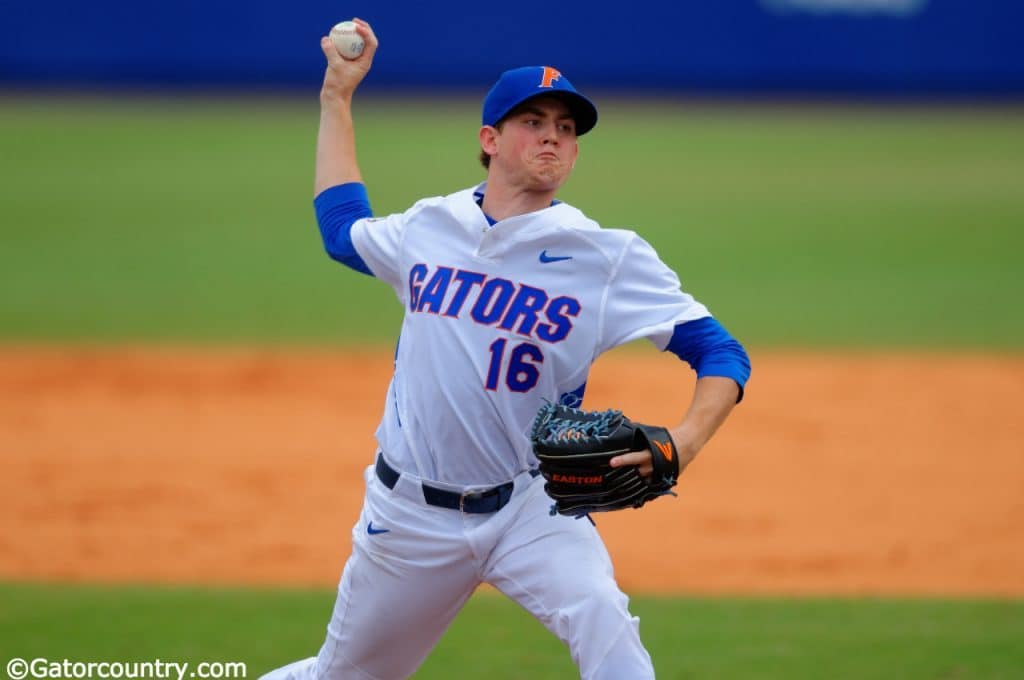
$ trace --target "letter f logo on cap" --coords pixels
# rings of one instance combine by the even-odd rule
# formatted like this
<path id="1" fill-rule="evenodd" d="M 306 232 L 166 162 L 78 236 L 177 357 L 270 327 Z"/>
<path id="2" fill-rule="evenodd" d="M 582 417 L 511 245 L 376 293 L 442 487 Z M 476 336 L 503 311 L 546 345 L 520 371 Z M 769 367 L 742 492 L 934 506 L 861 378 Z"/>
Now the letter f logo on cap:
<path id="1" fill-rule="evenodd" d="M 547 66 L 543 67 L 542 78 L 540 87 L 545 88 L 553 88 L 553 82 L 561 78 L 561 73 L 556 69 Z"/>

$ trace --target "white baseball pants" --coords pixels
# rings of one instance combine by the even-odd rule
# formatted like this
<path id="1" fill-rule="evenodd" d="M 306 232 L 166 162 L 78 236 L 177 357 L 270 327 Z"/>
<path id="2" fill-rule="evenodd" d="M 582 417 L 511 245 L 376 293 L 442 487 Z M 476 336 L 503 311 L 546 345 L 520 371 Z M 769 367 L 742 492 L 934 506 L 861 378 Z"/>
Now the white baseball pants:
<path id="1" fill-rule="evenodd" d="M 409 677 L 419 667 L 479 584 L 490 583 L 530 612 L 567 645 L 583 679 L 638 680 L 655 677 L 652 663 L 638 636 L 638 619 L 628 614 L 628 600 L 615 583 L 610 558 L 595 528 L 589 521 L 549 515 L 551 502 L 543 490 L 544 479 L 524 473 L 517 477 L 511 501 L 497 513 L 471 514 L 426 504 L 418 479 L 403 473 L 393 490 L 381 483 L 370 465 L 365 472 L 367 491 L 360 519 L 353 529 L 353 551 L 344 569 L 334 610 L 320 654 L 275 670 L 263 677 L 270 680 L 396 680 Z"/>

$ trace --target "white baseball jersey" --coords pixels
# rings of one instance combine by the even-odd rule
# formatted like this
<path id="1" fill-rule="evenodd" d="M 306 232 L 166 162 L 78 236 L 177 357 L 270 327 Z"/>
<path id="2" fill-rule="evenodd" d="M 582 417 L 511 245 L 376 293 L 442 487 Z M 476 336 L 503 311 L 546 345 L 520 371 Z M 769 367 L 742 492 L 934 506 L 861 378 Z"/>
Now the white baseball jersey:
<path id="1" fill-rule="evenodd" d="M 389 462 L 398 470 L 456 487 L 496 485 L 536 465 L 528 437 L 532 420 L 544 400 L 554 401 L 585 383 L 592 363 L 603 351 L 639 338 L 647 338 L 663 350 L 677 324 L 708 316 L 708 309 L 681 290 L 677 275 L 660 260 L 651 246 L 630 230 L 604 229 L 569 204 L 559 203 L 539 211 L 502 220 L 491 227 L 477 202 L 486 184 L 446 196 L 422 200 L 404 213 L 356 221 L 351 232 L 354 247 L 375 276 L 389 283 L 406 309 L 382 421 L 375 435 Z"/>

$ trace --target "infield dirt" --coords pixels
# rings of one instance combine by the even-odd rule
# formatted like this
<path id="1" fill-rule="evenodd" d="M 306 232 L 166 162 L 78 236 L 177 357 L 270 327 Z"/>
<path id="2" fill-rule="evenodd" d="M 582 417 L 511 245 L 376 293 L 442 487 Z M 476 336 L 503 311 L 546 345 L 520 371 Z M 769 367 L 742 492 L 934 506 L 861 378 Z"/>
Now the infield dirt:
<path id="1" fill-rule="evenodd" d="M 338 580 L 362 497 L 362 470 L 373 460 L 374 437 L 391 367 L 390 353 L 378 351 L 6 348 L 0 354 L 0 578 L 74 581 L 332 585 Z M 1024 595 L 1024 357 L 935 354 L 814 354 L 753 352 L 754 373 L 746 398 L 723 429 L 681 479 L 678 499 L 660 500 L 644 509 L 596 517 L 624 588 L 631 592 Z M 585 404 L 589 409 L 615 406 L 642 421 L 675 424 L 689 399 L 694 374 L 669 357 L 626 350 L 601 359 L 592 375 Z"/>

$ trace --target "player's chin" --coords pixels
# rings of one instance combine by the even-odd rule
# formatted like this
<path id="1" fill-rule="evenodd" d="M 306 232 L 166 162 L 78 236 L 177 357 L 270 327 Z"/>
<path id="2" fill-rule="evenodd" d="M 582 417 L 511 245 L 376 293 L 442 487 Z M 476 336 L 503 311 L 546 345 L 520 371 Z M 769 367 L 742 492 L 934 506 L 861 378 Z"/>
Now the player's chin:
<path id="1" fill-rule="evenodd" d="M 540 191 L 549 192 L 558 190 L 564 182 L 566 178 L 535 178 L 532 188 L 535 191 Z"/>
<path id="2" fill-rule="evenodd" d="M 554 190 L 561 186 L 568 178 L 571 171 L 571 167 L 553 163 L 543 165 L 537 168 L 533 174 L 534 181 L 537 188 L 547 190 Z"/>

